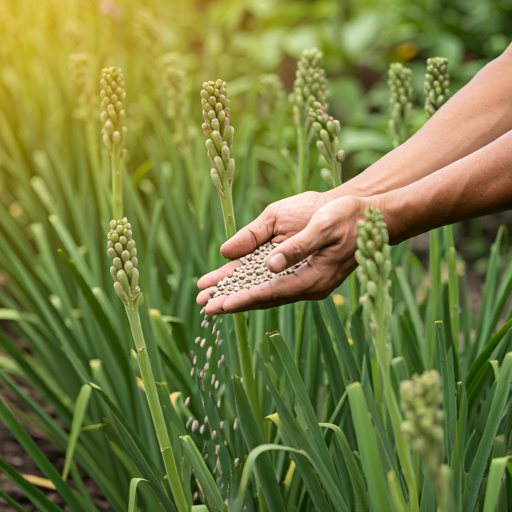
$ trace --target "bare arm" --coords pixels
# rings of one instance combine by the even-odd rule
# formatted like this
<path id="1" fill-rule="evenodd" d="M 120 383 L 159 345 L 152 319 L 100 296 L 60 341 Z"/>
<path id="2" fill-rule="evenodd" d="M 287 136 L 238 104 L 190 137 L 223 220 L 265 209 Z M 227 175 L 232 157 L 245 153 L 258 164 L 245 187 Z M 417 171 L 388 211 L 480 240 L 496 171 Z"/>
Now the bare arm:
<path id="1" fill-rule="evenodd" d="M 317 300 L 325 297 L 337 287 L 356 266 L 354 255 L 356 249 L 357 221 L 363 217 L 364 210 L 369 207 L 381 208 L 388 226 L 391 243 L 397 243 L 422 232 L 447 224 L 507 209 L 512 206 L 512 130 L 491 143 L 467 156 L 405 187 L 367 198 L 345 196 L 328 202 L 315 213 L 305 228 L 280 243 L 268 257 L 267 266 L 274 272 L 279 272 L 307 258 L 307 265 L 303 265 L 297 272 L 228 296 L 221 296 L 211 300 L 205 311 L 210 314 L 271 307 L 301 300 Z M 199 286 L 206 289 L 199 294 L 198 303 L 205 303 L 210 295 L 207 288 L 223 277 L 230 274 L 237 263 L 233 262 L 203 278 Z M 268 238 L 268 227 L 261 223 L 253 226 L 256 237 Z"/>
<path id="2" fill-rule="evenodd" d="M 369 200 L 383 211 L 390 235 L 391 243 L 397 243 L 418 234 L 440 226 L 512 208 L 512 130 L 492 142 L 479 150 L 420 180 L 405 187 L 375 197 Z"/>
<path id="3" fill-rule="evenodd" d="M 386 155 L 362 173 L 334 191 L 334 196 L 351 195 L 366 197 L 403 187 L 420 179 L 464 157 L 488 144 L 512 129 L 512 44 L 503 54 L 487 65 L 464 87 L 459 91 L 414 135 L 400 146 Z"/>

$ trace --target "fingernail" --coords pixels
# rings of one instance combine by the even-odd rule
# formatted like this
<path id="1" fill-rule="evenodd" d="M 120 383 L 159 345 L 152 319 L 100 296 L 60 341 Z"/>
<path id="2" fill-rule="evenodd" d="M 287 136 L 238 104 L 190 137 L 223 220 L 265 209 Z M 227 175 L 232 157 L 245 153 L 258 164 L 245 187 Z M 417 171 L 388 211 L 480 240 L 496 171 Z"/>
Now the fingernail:
<path id="1" fill-rule="evenodd" d="M 279 254 L 272 255 L 267 262 L 267 266 L 272 272 L 277 273 L 281 272 L 287 268 L 287 264 L 285 256 L 281 253 L 277 253 Z"/>

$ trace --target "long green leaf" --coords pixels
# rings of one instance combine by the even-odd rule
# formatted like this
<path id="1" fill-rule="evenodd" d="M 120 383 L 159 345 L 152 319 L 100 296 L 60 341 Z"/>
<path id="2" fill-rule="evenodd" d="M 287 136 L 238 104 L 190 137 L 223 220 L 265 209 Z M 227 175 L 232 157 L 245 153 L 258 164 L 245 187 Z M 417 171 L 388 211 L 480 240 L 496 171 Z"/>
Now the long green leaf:
<path id="1" fill-rule="evenodd" d="M 386 486 L 384 469 L 381 464 L 375 433 L 371 424 L 370 417 L 366 404 L 365 396 L 361 387 L 360 383 L 355 383 L 348 386 L 347 388 L 352 414 L 352 418 L 357 437 L 359 450 L 364 471 L 368 484 L 368 489 L 373 510 L 392 510 L 389 495 Z"/>
<path id="2" fill-rule="evenodd" d="M 500 493 L 500 489 L 507 464 L 510 458 L 510 456 L 493 459 L 490 465 L 489 473 L 487 483 L 484 505 L 483 512 L 495 512 Z"/>
<path id="3" fill-rule="evenodd" d="M 91 393 L 91 386 L 84 383 L 77 399 L 70 433 L 68 445 L 66 451 L 65 462 L 62 475 L 63 480 L 66 480 L 73 456 L 76 444 L 81 431 L 82 426 Z"/>
<path id="4" fill-rule="evenodd" d="M 184 454 L 187 460 L 192 467 L 194 473 L 211 509 L 216 512 L 226 512 L 227 508 L 220 492 L 216 484 L 197 447 L 190 436 L 182 436 L 180 437 L 184 451 Z"/>
<path id="5" fill-rule="evenodd" d="M 0 468 L 20 489 L 25 496 L 42 512 L 64 512 L 63 510 L 48 500 L 42 492 L 20 475 L 7 462 L 0 458 Z"/>
<path id="6" fill-rule="evenodd" d="M 510 385 L 512 378 L 512 351 L 506 355 L 503 363 L 501 367 L 494 396 L 490 410 L 486 420 L 486 425 L 468 475 L 468 510 L 473 511 L 475 507 L 476 501 L 489 456 L 502 418 L 505 405 L 508 397 Z"/>
<path id="7" fill-rule="evenodd" d="M 59 493 L 73 510 L 75 512 L 87 512 L 78 498 L 72 489 L 62 478 L 55 467 L 51 463 L 39 448 L 35 442 L 19 423 L 11 412 L 0 397 L 0 417 L 36 464 L 39 468 L 54 485 Z"/>
<path id="8" fill-rule="evenodd" d="M 137 490 L 139 483 L 144 482 L 150 483 L 147 479 L 139 478 L 133 478 L 130 482 L 129 493 L 128 508 L 128 512 L 135 512 L 136 503 L 137 495 Z"/>

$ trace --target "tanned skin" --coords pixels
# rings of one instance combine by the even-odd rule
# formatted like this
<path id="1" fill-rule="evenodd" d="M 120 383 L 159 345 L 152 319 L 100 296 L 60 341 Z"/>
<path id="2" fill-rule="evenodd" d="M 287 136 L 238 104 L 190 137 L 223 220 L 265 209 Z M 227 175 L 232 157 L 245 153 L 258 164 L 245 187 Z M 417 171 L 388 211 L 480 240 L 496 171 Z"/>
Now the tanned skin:
<path id="1" fill-rule="evenodd" d="M 506 210 L 512 207 L 512 44 L 502 55 L 487 65 L 463 88 L 458 92 L 413 136 L 356 177 L 337 188 L 325 193 L 307 192 L 271 204 L 251 223 L 242 229 L 221 247 L 221 255 L 233 261 L 199 279 L 197 303 L 206 304 L 206 313 L 210 315 L 273 307 L 297 301 L 323 299 L 342 283 L 357 265 L 355 260 L 357 225 L 367 207 L 380 208 L 387 224 L 391 243 L 395 244 L 437 227 L 476 217 Z M 294 273 L 236 293 L 211 299 L 211 288 L 241 264 L 238 259 L 270 240 L 280 243 L 267 259 L 267 267 L 274 272 L 279 272 L 306 258 L 308 262 Z"/>

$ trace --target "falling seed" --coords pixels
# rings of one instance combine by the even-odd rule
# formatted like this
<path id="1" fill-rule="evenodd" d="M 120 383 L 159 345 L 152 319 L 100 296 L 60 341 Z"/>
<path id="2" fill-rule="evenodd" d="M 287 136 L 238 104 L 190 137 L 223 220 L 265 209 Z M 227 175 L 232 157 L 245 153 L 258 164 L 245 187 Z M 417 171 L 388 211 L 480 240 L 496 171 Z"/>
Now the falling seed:
<path id="1" fill-rule="evenodd" d="M 186 428 L 188 428 L 192 422 L 193 420 L 192 416 L 190 416 L 187 421 L 186 424 Z"/>
<path id="2" fill-rule="evenodd" d="M 196 336 L 195 343 L 197 344 L 201 341 L 201 337 L 199 335 L 197 338 Z"/>
<path id="3" fill-rule="evenodd" d="M 206 355 L 207 359 L 210 359 L 212 354 L 213 348 L 211 345 L 207 350 L 207 351 Z"/>
<path id="4" fill-rule="evenodd" d="M 237 430 L 238 422 L 238 418 L 235 418 L 233 425 L 233 429 L 236 430 Z"/>
<path id="5" fill-rule="evenodd" d="M 222 355 L 217 364 L 217 365 L 219 369 L 222 364 L 224 360 L 224 355 Z"/>
<path id="6" fill-rule="evenodd" d="M 208 417 L 209 416 L 205 416 L 204 421 L 205 424 L 208 424 L 208 420 L 209 422 Z"/>
<path id="7" fill-rule="evenodd" d="M 190 397 L 187 397 L 185 400 L 184 404 L 187 408 L 189 405 L 191 400 Z"/>
<path id="8" fill-rule="evenodd" d="M 193 361 L 192 361 L 194 366 L 196 365 L 197 361 L 197 356 L 194 356 Z"/>
<path id="9" fill-rule="evenodd" d="M 194 351 L 193 350 L 189 350 L 191 351 L 189 352 L 191 357 L 195 356 L 194 355 Z"/>
<path id="10" fill-rule="evenodd" d="M 220 421 L 220 429 L 223 430 L 224 430 L 224 421 Z"/>
<path id="11" fill-rule="evenodd" d="M 199 375 L 200 379 L 203 379 L 204 377 L 204 372 L 205 374 L 204 370 L 201 370 L 200 374 Z"/>
<path id="12" fill-rule="evenodd" d="M 202 424 L 199 430 L 199 433 L 202 435 L 204 433 L 205 429 L 205 425 L 203 424 Z"/>
<path id="13" fill-rule="evenodd" d="M 218 379 L 215 383 L 215 390 L 218 390 L 219 386 L 219 382 Z"/>
<path id="14" fill-rule="evenodd" d="M 228 444 L 227 440 L 223 440 L 225 441 L 223 442 L 225 446 L 228 446 Z"/>
<path id="15" fill-rule="evenodd" d="M 203 457 L 204 460 L 206 461 L 208 459 L 209 455 L 207 452 Z"/>
<path id="16" fill-rule="evenodd" d="M 205 312 L 206 307 L 203 307 L 200 312 L 200 313 L 202 316 Z"/>
<path id="17" fill-rule="evenodd" d="M 214 385 L 215 379 L 215 374 L 212 374 L 211 383 L 212 387 Z"/>
<path id="18" fill-rule="evenodd" d="M 193 367 L 190 372 L 190 376 L 192 377 L 194 376 L 195 368 Z"/>
<path id="19" fill-rule="evenodd" d="M 216 430 L 213 430 L 211 434 L 212 440 L 214 440 L 216 436 L 217 433 Z"/>
<path id="20" fill-rule="evenodd" d="M 193 496 L 193 500 L 196 501 L 200 500 L 199 499 L 199 495 L 198 491 L 195 491 Z"/>
<path id="21" fill-rule="evenodd" d="M 217 402 L 217 408 L 220 408 L 221 406 L 221 402 L 220 398 Z"/>
<path id="22" fill-rule="evenodd" d="M 206 342 L 206 340 L 207 339 L 203 338 L 200 343 L 200 347 L 203 348 Z"/>
<path id="23" fill-rule="evenodd" d="M 204 370 L 207 371 L 209 370 L 209 363 L 207 362 L 204 367 Z"/>
<path id="24" fill-rule="evenodd" d="M 217 327 L 217 323 L 214 323 L 212 330 L 212 334 L 215 334 Z"/>
<path id="25" fill-rule="evenodd" d="M 215 445 L 215 453 L 218 455 L 220 451 L 220 445 Z"/>
<path id="26" fill-rule="evenodd" d="M 199 426 L 199 424 L 198 420 L 194 420 L 192 424 L 191 430 L 193 431 L 191 432 L 195 432 Z"/>
<path id="27" fill-rule="evenodd" d="M 239 458 L 235 458 L 234 462 L 236 467 L 237 466 L 239 465 Z"/>

